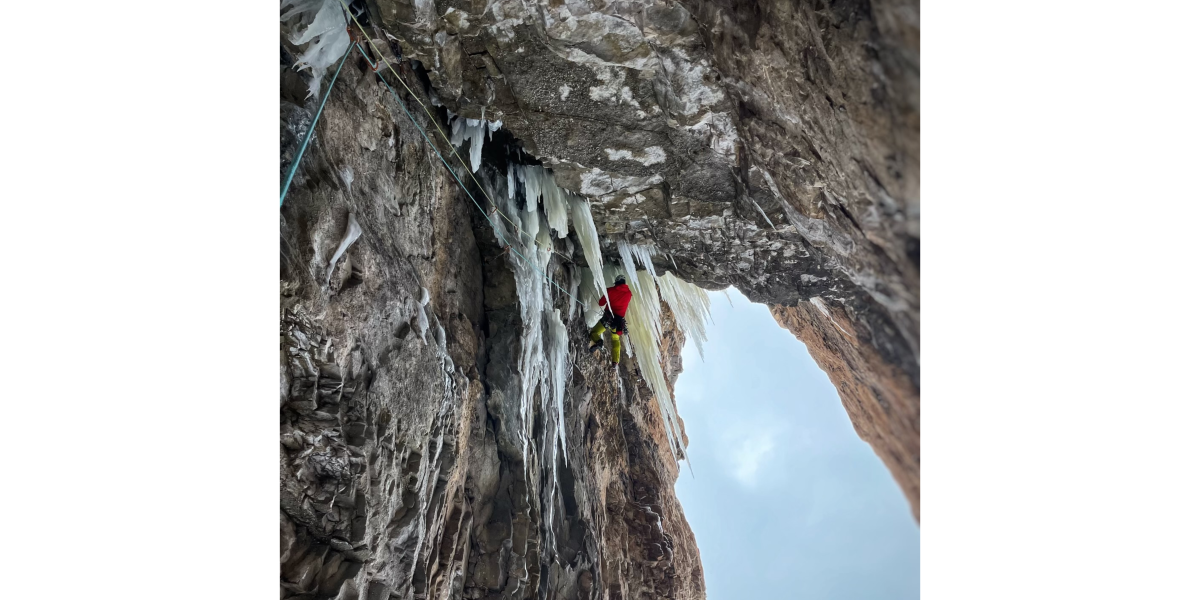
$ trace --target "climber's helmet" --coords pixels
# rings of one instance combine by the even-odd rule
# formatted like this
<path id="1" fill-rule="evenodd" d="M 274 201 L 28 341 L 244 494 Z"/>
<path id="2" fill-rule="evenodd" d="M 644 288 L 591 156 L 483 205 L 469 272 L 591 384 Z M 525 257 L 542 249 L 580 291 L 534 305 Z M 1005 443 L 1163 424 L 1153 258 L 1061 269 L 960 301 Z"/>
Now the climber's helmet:
<path id="1" fill-rule="evenodd" d="M 622 275 L 618 275 L 615 280 L 615 285 L 621 285 L 626 284 L 626 280 L 624 276 Z"/>

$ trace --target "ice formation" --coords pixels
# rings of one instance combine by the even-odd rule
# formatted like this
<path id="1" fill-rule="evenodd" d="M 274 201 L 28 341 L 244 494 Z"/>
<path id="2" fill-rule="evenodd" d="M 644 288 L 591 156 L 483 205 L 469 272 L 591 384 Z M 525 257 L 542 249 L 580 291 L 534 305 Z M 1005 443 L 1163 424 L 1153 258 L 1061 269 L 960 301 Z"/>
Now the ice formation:
<path id="1" fill-rule="evenodd" d="M 705 290 L 689 282 L 683 281 L 668 271 L 657 279 L 660 293 L 670 308 L 677 322 L 686 335 L 688 340 L 696 344 L 697 350 L 703 360 L 703 344 L 706 340 L 705 322 L 711 322 L 709 296 Z"/>
<path id="2" fill-rule="evenodd" d="M 631 287 L 632 291 L 637 292 L 641 291 L 636 277 L 632 276 L 636 271 L 636 267 L 630 251 L 630 245 L 622 240 L 617 241 L 618 251 L 622 261 L 622 267 L 627 278 L 627 282 Z"/>
<path id="3" fill-rule="evenodd" d="M 426 334 L 430 327 L 429 312 L 428 306 L 430 298 L 430 293 L 424 286 L 419 289 L 421 293 L 417 303 L 416 312 L 416 328 L 421 338 L 423 344 L 427 344 Z"/>
<path id="4" fill-rule="evenodd" d="M 568 212 L 567 202 L 571 194 L 558 187 L 550 171 L 538 165 L 519 165 L 511 168 L 515 178 L 524 184 L 526 206 L 536 205 L 540 197 L 550 226 L 559 238 L 565 238 L 568 230 L 567 218 Z M 514 195 L 510 190 L 510 196 Z"/>
<path id="5" fill-rule="evenodd" d="M 602 313 L 602 309 L 599 305 L 600 292 L 598 291 L 593 283 L 592 285 L 580 285 L 578 292 L 576 296 L 580 301 L 584 308 L 584 315 L 583 316 L 585 323 L 589 329 L 595 325 L 599 320 Z M 594 282 L 594 277 L 593 272 L 588 266 L 580 269 L 580 279 L 583 281 Z M 599 277 L 604 278 L 603 273 Z"/>
<path id="6" fill-rule="evenodd" d="M 567 198 L 570 202 L 572 219 L 577 237 L 583 245 L 582 250 L 587 263 L 593 274 L 593 282 L 600 294 L 607 298 L 605 282 L 603 277 L 601 251 L 599 245 L 599 239 L 590 210 L 590 203 L 584 198 L 572 195 Z"/>
<path id="7" fill-rule="evenodd" d="M 626 315 L 627 337 L 640 370 L 656 398 L 662 420 L 668 436 L 686 461 L 687 455 L 682 440 L 682 434 L 670 392 L 664 376 L 661 364 L 661 308 L 653 275 L 645 271 L 637 271 L 638 291 L 631 289 L 633 296 Z"/>
<path id="8" fill-rule="evenodd" d="M 481 163 L 482 151 L 485 136 L 490 140 L 491 134 L 502 126 L 502 121 L 489 121 L 481 119 L 471 119 L 450 113 L 451 133 L 451 145 L 458 148 L 465 140 L 470 142 L 469 160 L 472 172 L 477 172 Z"/>
<path id="9" fill-rule="evenodd" d="M 563 401 L 566 391 L 567 355 L 568 345 L 567 330 L 562 321 L 560 309 L 545 312 L 548 333 L 551 386 L 555 406 L 557 410 L 559 439 L 561 444 L 564 458 L 566 453 Z"/>
<path id="10" fill-rule="evenodd" d="M 522 326 L 518 363 L 520 381 L 519 402 L 524 462 L 530 481 L 537 480 L 536 470 L 544 469 L 548 472 L 540 479 L 547 492 L 542 495 L 547 537 L 553 547 L 554 532 L 551 525 L 555 508 L 561 502 L 557 471 L 559 462 L 566 460 L 566 433 L 564 419 L 564 400 L 569 370 L 568 335 L 560 310 L 553 307 L 553 286 L 544 276 L 552 258 L 549 230 L 539 212 L 518 208 L 514 195 L 500 194 L 506 178 L 493 172 L 489 167 L 484 170 L 483 185 L 496 202 L 498 211 L 513 223 L 538 223 L 536 237 L 520 237 L 500 218 L 491 219 L 497 241 L 503 245 L 512 245 L 523 257 L 511 252 L 506 256 L 513 271 Z M 540 456 L 530 456 L 530 450 L 537 447 L 530 443 L 534 430 L 534 412 L 544 415 Z M 524 220 L 531 213 L 537 221 Z"/>
<path id="11" fill-rule="evenodd" d="M 621 259 L 620 267 L 610 264 L 603 266 L 603 280 L 611 283 L 619 273 L 624 273 L 632 294 L 630 306 L 626 314 L 628 349 L 657 399 L 664 427 L 685 460 L 687 456 L 681 437 L 681 429 L 661 365 L 662 319 L 660 298 L 667 303 L 680 327 L 703 355 L 703 344 L 706 340 L 705 323 L 711 321 L 709 310 L 710 302 L 707 292 L 698 286 L 682 280 L 668 270 L 659 277 L 651 259 L 658 252 L 653 245 L 631 244 L 623 240 L 617 240 L 617 249 Z M 584 302 L 596 302 L 591 297 Z M 638 270 L 639 264 L 645 270 Z"/>
<path id="12" fill-rule="evenodd" d="M 345 234 L 341 242 L 330 261 L 327 270 L 326 285 L 328 285 L 336 264 L 346 249 L 360 237 L 362 230 L 353 213 L 350 213 Z"/>
<path id="13" fill-rule="evenodd" d="M 308 68 L 311 72 L 308 97 L 318 96 L 322 80 L 328 68 L 338 61 L 345 54 L 351 43 L 345 24 L 339 0 L 282 0 L 281 9 L 291 8 L 281 16 L 281 21 L 286 21 L 299 15 L 303 24 L 295 29 L 289 37 L 290 42 L 298 46 L 311 43 L 297 60 L 295 68 L 299 69 Z"/>
<path id="14" fill-rule="evenodd" d="M 636 271 L 635 258 L 653 277 L 658 278 L 652 260 L 652 255 L 658 252 L 652 245 L 631 244 L 623 240 L 617 240 L 618 252 L 622 260 L 622 266 L 627 277 L 628 283 L 632 286 L 640 285 L 633 275 Z"/>
<path id="15" fill-rule="evenodd" d="M 809 299 L 811 303 L 843 333 L 847 336 L 851 336 L 834 318 L 820 297 L 813 297 Z"/>

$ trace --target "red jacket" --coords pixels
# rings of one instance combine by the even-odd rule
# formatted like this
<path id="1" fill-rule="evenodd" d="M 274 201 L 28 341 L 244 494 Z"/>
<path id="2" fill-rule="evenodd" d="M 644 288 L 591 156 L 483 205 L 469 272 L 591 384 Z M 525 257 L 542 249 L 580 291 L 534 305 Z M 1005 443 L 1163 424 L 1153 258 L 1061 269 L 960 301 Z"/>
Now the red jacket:
<path id="1" fill-rule="evenodd" d="M 632 296 L 631 292 L 626 284 L 620 284 L 607 289 L 608 298 L 602 297 L 599 300 L 599 306 L 606 306 L 606 300 L 611 299 L 612 303 L 611 310 L 617 316 L 624 317 Z"/>

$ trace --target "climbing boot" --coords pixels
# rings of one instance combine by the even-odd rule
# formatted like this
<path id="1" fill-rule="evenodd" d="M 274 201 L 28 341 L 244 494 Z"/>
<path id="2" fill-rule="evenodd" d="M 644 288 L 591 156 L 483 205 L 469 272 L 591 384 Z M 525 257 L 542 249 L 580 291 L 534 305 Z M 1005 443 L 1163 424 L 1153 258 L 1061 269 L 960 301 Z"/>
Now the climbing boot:
<path id="1" fill-rule="evenodd" d="M 604 345 L 602 341 L 600 341 L 592 344 L 589 348 L 589 352 L 595 352 L 598 350 L 603 349 Z"/>

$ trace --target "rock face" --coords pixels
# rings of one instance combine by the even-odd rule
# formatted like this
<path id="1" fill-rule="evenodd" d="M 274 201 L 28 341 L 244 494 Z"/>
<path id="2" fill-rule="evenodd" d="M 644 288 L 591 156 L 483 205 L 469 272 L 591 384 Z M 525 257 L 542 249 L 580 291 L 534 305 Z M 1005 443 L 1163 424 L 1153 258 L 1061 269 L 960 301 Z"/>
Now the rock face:
<path id="1" fill-rule="evenodd" d="M 542 163 L 562 188 L 589 198 L 605 259 L 617 262 L 617 240 L 656 246 L 655 267 L 713 290 L 733 284 L 755 301 L 770 304 L 777 320 L 799 337 L 836 384 L 856 428 L 892 470 L 919 515 L 919 194 L 917 6 L 905 3 L 572 1 L 451 2 L 380 0 L 350 5 L 415 97 L 390 73 L 387 79 L 472 193 L 463 192 L 364 58 L 353 54 L 340 73 L 280 214 L 281 344 L 281 593 L 283 598 L 703 598 L 704 585 L 698 550 L 673 491 L 681 455 L 662 424 L 656 399 L 633 360 L 615 370 L 588 352 L 582 310 L 505 248 L 475 199 L 500 198 L 508 165 Z M 290 68 L 302 51 L 284 39 L 281 57 L 281 169 L 287 169 L 316 110 L 307 77 Z M 483 145 L 477 173 L 457 162 L 436 130 L 448 132 L 453 115 L 504 122 Z M 547 253 L 545 271 L 564 290 L 579 280 L 584 258 L 575 231 Z M 670 383 L 678 376 L 683 339 L 665 307 L 663 362 Z M 555 324 L 567 326 L 565 359 L 553 347 Z M 334 261 L 334 254 L 354 229 L 362 231 Z"/>

